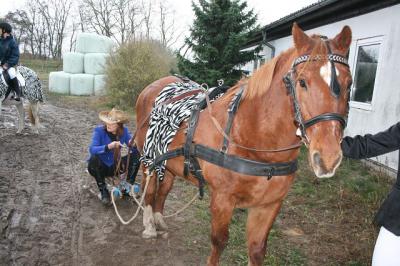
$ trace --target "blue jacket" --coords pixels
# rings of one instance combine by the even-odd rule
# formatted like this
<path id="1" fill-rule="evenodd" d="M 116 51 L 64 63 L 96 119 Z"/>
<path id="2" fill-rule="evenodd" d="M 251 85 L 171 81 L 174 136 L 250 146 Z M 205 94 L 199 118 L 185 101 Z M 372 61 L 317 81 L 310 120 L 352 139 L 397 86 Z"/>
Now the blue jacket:
<path id="1" fill-rule="evenodd" d="M 20 54 L 19 51 L 19 47 L 16 42 L 12 35 L 11 35 L 4 38 L 0 38 L 0 57 L 1 65 L 7 65 L 8 68 L 13 67 L 18 64 Z"/>
<path id="2" fill-rule="evenodd" d="M 112 142 L 105 129 L 103 124 L 95 128 L 93 132 L 92 142 L 89 148 L 90 156 L 97 155 L 101 160 L 103 162 L 108 166 L 112 166 L 114 163 L 114 159 L 113 150 L 106 150 L 106 145 Z M 126 127 L 124 126 L 123 134 L 120 138 L 120 143 L 128 145 L 131 138 L 131 135 Z"/>

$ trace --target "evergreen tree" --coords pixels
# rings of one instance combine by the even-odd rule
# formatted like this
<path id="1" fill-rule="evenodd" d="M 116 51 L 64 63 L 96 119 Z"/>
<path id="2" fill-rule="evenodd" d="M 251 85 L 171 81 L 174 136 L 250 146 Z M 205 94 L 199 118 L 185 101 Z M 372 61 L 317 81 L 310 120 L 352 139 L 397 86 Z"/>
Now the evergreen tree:
<path id="1" fill-rule="evenodd" d="M 218 79 L 223 79 L 226 85 L 232 85 L 241 78 L 242 72 L 238 68 L 256 57 L 254 51 L 240 51 L 253 34 L 258 30 L 258 26 L 256 25 L 257 17 L 252 10 L 246 12 L 247 3 L 240 0 L 199 0 L 198 6 L 192 2 L 192 6 L 195 14 L 195 19 L 190 31 L 190 37 L 185 38 L 185 43 L 191 51 L 192 60 L 184 58 L 182 55 L 178 55 L 178 67 L 182 74 L 187 76 L 197 82 L 201 83 L 205 82 L 210 86 L 215 86 Z"/>

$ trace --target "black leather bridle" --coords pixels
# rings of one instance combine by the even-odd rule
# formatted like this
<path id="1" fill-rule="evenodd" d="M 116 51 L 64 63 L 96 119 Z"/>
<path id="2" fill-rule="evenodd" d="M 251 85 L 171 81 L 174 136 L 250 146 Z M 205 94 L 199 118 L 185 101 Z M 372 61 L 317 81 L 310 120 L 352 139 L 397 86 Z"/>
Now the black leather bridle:
<path id="1" fill-rule="evenodd" d="M 340 85 L 337 78 L 336 69 L 334 63 L 338 63 L 349 67 L 348 62 L 346 58 L 340 55 L 332 53 L 330 48 L 328 42 L 326 42 L 328 50 L 328 54 L 324 56 L 320 55 L 313 56 L 309 55 L 303 55 L 299 57 L 294 60 L 291 68 L 288 72 L 283 78 L 283 81 L 289 93 L 292 97 L 293 101 L 293 105 L 296 123 L 298 124 L 301 136 L 305 144 L 309 144 L 309 139 L 306 132 L 306 129 L 320 122 L 325 121 L 329 121 L 334 120 L 339 121 L 343 129 L 346 127 L 347 121 L 347 114 L 345 115 L 333 112 L 325 113 L 315 116 L 305 121 L 302 115 L 301 109 L 295 89 L 296 85 L 296 66 L 306 62 L 319 61 L 324 60 L 328 60 L 331 64 L 331 75 L 330 90 L 332 94 L 335 98 L 339 98 L 340 94 Z"/>

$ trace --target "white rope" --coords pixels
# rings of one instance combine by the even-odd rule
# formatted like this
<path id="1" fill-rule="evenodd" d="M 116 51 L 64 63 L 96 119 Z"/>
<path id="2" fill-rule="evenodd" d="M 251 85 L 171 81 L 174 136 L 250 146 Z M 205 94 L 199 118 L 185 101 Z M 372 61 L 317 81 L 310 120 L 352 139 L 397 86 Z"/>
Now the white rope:
<path id="1" fill-rule="evenodd" d="M 175 212 L 175 213 L 167 215 L 163 215 L 164 218 L 169 218 L 173 217 L 177 215 L 186 209 L 195 201 L 199 194 L 197 193 L 196 193 L 193 198 L 180 209 Z M 139 207 L 143 210 L 144 210 L 144 207 L 141 202 L 139 202 L 134 196 L 133 198 Z"/>
<path id="2" fill-rule="evenodd" d="M 195 201 L 199 194 L 197 192 L 196 194 L 184 207 L 172 214 L 168 215 L 163 215 L 164 218 L 169 218 L 173 217 L 177 215 L 183 211 L 187 208 Z"/>
<path id="3" fill-rule="evenodd" d="M 116 214 L 122 224 L 127 225 L 133 221 L 138 216 L 140 209 L 144 210 L 143 202 L 146 194 L 149 182 L 152 177 L 152 175 L 148 175 L 147 178 L 144 190 L 140 200 L 139 202 L 133 194 L 133 198 L 138 206 L 135 213 L 132 218 L 127 221 L 124 220 L 121 216 L 116 205 L 114 197 L 114 190 L 116 189 L 114 186 L 111 192 L 111 200 Z M 195 201 L 199 194 L 197 193 L 196 193 L 193 198 L 180 209 L 175 212 L 175 213 L 167 215 L 163 215 L 163 218 L 170 218 L 175 216 L 182 212 L 186 209 Z M 132 192 L 133 190 L 133 185 L 131 188 Z"/>
<path id="4" fill-rule="evenodd" d="M 152 175 L 148 176 L 147 177 L 147 178 L 144 190 L 139 203 L 138 204 L 139 206 L 136 211 L 132 218 L 127 221 L 124 220 L 119 213 L 117 207 L 115 203 L 114 196 L 114 190 L 116 189 L 114 186 L 111 192 L 111 200 L 116 214 L 122 224 L 127 225 L 133 221 L 137 216 L 139 213 L 140 209 L 143 209 L 143 203 L 148 186 L 150 180 L 152 176 Z M 132 188 L 133 190 L 133 187 Z"/>

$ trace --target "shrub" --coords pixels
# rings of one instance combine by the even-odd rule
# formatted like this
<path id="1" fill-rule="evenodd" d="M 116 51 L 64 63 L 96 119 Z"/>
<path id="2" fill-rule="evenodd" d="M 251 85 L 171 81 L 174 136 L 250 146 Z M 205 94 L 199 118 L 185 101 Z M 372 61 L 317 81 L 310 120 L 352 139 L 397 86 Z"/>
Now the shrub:
<path id="1" fill-rule="evenodd" d="M 131 42 L 120 46 L 116 51 L 111 54 L 107 61 L 106 74 L 106 86 L 107 94 L 109 95 L 113 105 L 119 105 L 122 109 L 132 108 L 136 102 L 136 100 L 141 91 L 149 84 L 154 81 L 173 72 L 176 68 L 176 64 L 175 59 L 171 52 L 165 48 L 159 43 L 155 41 L 143 40 L 141 41 Z"/>

